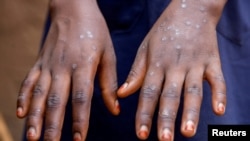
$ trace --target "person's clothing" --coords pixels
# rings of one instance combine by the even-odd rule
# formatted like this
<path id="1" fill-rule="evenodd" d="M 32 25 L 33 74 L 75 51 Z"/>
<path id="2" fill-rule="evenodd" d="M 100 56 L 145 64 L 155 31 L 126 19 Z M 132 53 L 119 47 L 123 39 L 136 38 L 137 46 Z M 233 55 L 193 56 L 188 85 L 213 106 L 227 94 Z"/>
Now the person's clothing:
<path id="1" fill-rule="evenodd" d="M 216 116 L 213 112 L 211 105 L 211 92 L 208 83 L 204 81 L 203 96 L 203 100 L 201 109 L 199 125 L 197 130 L 197 134 L 193 137 L 188 139 L 183 137 L 180 132 L 180 124 L 183 105 L 181 103 L 176 122 L 175 141 L 207 141 L 207 128 L 208 124 L 250 124 L 250 93 L 249 95 L 250 69 L 250 16 L 247 14 L 250 13 L 250 0 L 229 0 L 225 7 L 217 29 L 217 33 L 223 71 L 227 87 L 227 106 L 225 116 Z M 119 86 L 125 81 L 129 72 L 139 46 L 145 36 L 148 32 L 150 28 L 160 15 L 163 9 L 169 4 L 170 0 L 99 0 L 98 2 L 109 27 L 114 46 L 117 59 L 117 64 L 118 82 Z M 135 113 L 137 108 L 138 98 L 138 92 L 124 99 L 120 99 L 121 112 L 119 116 L 112 116 L 108 111 L 105 106 L 97 83 L 95 83 L 94 93 L 92 101 L 90 123 L 87 141 L 134 141 L 138 140 L 135 133 Z M 61 141 L 72 141 L 72 129 L 71 106 L 69 102 L 67 107 Z M 153 124 L 148 141 L 156 141 L 157 137 L 156 118 L 154 118 Z"/>

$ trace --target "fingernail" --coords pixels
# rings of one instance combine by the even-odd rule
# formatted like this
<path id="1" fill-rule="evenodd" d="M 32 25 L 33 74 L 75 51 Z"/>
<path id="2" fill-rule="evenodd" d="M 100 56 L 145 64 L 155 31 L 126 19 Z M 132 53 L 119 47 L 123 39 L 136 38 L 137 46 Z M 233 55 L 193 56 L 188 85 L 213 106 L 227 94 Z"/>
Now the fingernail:
<path id="1" fill-rule="evenodd" d="M 165 128 L 162 133 L 162 140 L 166 141 L 170 141 L 171 139 L 171 131 L 167 128 Z"/>
<path id="2" fill-rule="evenodd" d="M 27 132 L 27 136 L 32 137 L 34 137 L 36 134 L 35 128 L 34 127 L 30 127 Z"/>
<path id="3" fill-rule="evenodd" d="M 218 107 L 218 111 L 222 113 L 225 111 L 225 107 L 223 103 L 219 103 L 217 109 Z"/>
<path id="4" fill-rule="evenodd" d="M 120 109 L 120 105 L 118 100 L 116 100 L 115 102 L 115 106 L 119 111 Z"/>
<path id="5" fill-rule="evenodd" d="M 194 131 L 194 122 L 192 120 L 188 120 L 186 124 L 186 126 L 185 130 L 190 131 Z"/>
<path id="6" fill-rule="evenodd" d="M 18 116 L 22 115 L 23 111 L 23 108 L 22 107 L 18 107 L 17 110 L 17 115 L 20 115 Z"/>
<path id="7" fill-rule="evenodd" d="M 81 134 L 77 132 L 75 133 L 74 134 L 74 141 L 81 141 Z"/>
<path id="8" fill-rule="evenodd" d="M 148 134 L 148 127 L 146 125 L 142 125 L 139 132 L 139 136 L 143 138 L 147 138 Z"/>

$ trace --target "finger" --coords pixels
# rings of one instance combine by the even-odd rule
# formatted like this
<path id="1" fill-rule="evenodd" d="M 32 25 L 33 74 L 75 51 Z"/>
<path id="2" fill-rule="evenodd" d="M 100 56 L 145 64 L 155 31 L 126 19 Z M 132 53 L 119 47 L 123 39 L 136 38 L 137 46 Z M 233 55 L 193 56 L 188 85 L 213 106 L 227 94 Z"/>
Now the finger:
<path id="1" fill-rule="evenodd" d="M 186 74 L 181 71 L 177 70 L 171 70 L 167 72 L 167 74 L 163 90 L 161 95 L 160 102 L 158 118 L 158 136 L 159 140 L 164 140 L 173 141 L 175 127 L 175 123 L 177 112 L 179 107 L 181 91 L 183 84 L 184 79 Z"/>
<path id="2" fill-rule="evenodd" d="M 226 86 L 222 71 L 220 64 L 220 63 L 213 62 L 212 64 L 208 65 L 207 70 L 206 68 L 205 74 L 206 78 L 210 84 L 212 92 L 212 104 L 214 112 L 218 115 L 222 115 L 225 113 L 226 101 Z"/>
<path id="3" fill-rule="evenodd" d="M 126 82 L 119 88 L 117 92 L 118 96 L 122 98 L 125 97 L 126 97 L 132 94 L 140 88 L 143 82 L 144 76 L 145 78 L 146 70 L 146 63 L 147 49 L 148 47 L 146 43 L 142 43 L 142 45 L 140 46 L 134 62 L 127 78 Z"/>
<path id="4" fill-rule="evenodd" d="M 73 115 L 73 130 L 74 140 L 85 140 L 88 128 L 91 104 L 91 100 L 93 92 L 93 82 L 96 70 L 96 66 L 93 71 L 93 67 L 91 68 L 86 67 L 82 68 L 79 68 L 74 71 L 73 76 L 73 93 L 72 97 Z M 93 65 L 88 65 L 91 66 Z"/>
<path id="5" fill-rule="evenodd" d="M 30 100 L 32 95 L 32 91 L 39 77 L 40 73 L 40 67 L 37 65 L 35 65 L 28 74 L 22 83 L 21 87 L 19 91 L 19 95 L 17 101 L 17 108 L 16 113 L 17 117 L 21 118 L 25 117 L 28 111 L 30 103 Z"/>
<path id="6" fill-rule="evenodd" d="M 50 87 L 51 77 L 50 73 L 47 71 L 43 71 L 34 89 L 31 103 L 27 120 L 27 139 L 30 140 L 37 140 L 40 138 L 43 121 L 44 114 L 46 102 L 47 93 L 48 93 Z"/>
<path id="7" fill-rule="evenodd" d="M 117 89 L 117 84 L 116 65 L 116 59 L 113 47 L 108 47 L 110 48 L 106 49 L 104 53 L 100 63 L 99 78 L 102 94 L 105 104 L 109 110 L 109 111 L 115 115 L 118 115 L 120 111 L 119 103 L 117 97 L 116 93 Z"/>
<path id="8" fill-rule="evenodd" d="M 202 90 L 203 72 L 203 68 L 195 67 L 196 68 L 192 68 L 187 74 L 185 82 L 184 100 L 184 104 L 182 120 L 181 131 L 183 135 L 189 137 L 193 136 L 196 132 L 197 127 L 199 119 L 200 110 L 202 99 Z"/>
<path id="9" fill-rule="evenodd" d="M 45 123 L 45 127 L 44 140 L 60 140 L 62 126 L 64 118 L 66 104 L 68 99 L 70 84 L 70 73 L 66 71 L 60 70 L 62 71 L 56 71 L 52 72 L 52 79 L 51 86 L 47 100 L 46 114 L 44 115 L 46 116 Z"/>
<path id="10" fill-rule="evenodd" d="M 154 69 L 151 67 L 149 67 L 149 71 L 147 73 L 144 84 L 143 85 L 140 93 L 138 107 L 136 115 L 136 130 L 137 136 L 141 139 L 146 139 L 148 136 L 151 128 L 152 120 L 156 106 L 156 105 L 158 101 L 159 95 L 161 92 L 162 85 L 163 79 L 163 72 L 159 69 Z"/>

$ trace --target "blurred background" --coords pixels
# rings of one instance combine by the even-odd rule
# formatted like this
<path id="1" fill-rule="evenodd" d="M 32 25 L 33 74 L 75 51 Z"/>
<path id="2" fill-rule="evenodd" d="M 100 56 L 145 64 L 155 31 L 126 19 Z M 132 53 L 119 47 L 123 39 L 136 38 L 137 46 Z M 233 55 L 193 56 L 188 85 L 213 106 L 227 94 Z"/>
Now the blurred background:
<path id="1" fill-rule="evenodd" d="M 20 141 L 23 133 L 24 119 L 18 119 L 16 116 L 16 101 L 20 85 L 25 76 L 35 61 L 41 41 L 45 19 L 47 14 L 49 0 L 0 0 L 0 141 Z"/>

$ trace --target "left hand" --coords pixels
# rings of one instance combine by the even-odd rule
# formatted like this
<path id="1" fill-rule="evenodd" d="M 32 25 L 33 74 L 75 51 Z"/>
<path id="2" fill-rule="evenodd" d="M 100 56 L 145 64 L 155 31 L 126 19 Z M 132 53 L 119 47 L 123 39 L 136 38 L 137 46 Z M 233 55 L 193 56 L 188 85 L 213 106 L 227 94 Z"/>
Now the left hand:
<path id="1" fill-rule="evenodd" d="M 220 1 L 197 1 L 193 0 L 187 1 L 181 1 L 173 0 L 159 18 L 140 46 L 137 55 L 130 73 L 126 81 L 118 91 L 118 96 L 125 97 L 133 93 L 141 87 L 141 89 L 136 117 L 136 128 L 137 136 L 141 139 L 146 139 L 149 134 L 155 109 L 159 98 L 158 128 L 157 126 L 159 140 L 173 140 L 174 135 L 175 121 L 179 106 L 182 87 L 184 90 L 184 107 L 182 119 L 181 132 L 187 137 L 193 136 L 196 132 L 202 99 L 202 84 L 204 79 L 210 83 L 212 91 L 212 103 L 214 112 L 218 115 L 224 115 L 226 103 L 226 87 L 222 71 L 216 35 L 216 25 L 219 19 L 221 12 L 226 0 Z"/>

